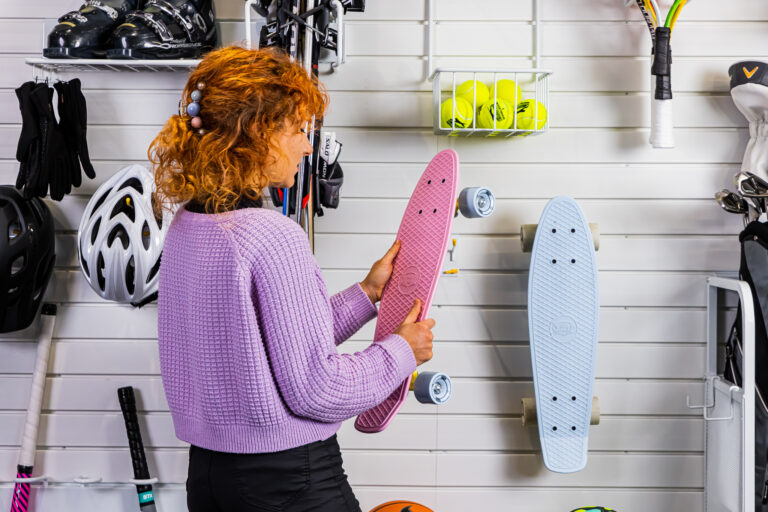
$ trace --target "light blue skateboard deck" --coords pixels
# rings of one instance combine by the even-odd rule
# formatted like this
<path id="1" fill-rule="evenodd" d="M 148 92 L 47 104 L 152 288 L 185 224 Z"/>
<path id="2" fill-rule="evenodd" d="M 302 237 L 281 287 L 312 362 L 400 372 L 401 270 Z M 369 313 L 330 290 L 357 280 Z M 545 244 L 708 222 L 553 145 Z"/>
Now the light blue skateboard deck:
<path id="1" fill-rule="evenodd" d="M 598 292 L 598 277 L 593 242 L 589 226 L 578 204 L 572 198 L 560 196 L 553 199 L 546 205 L 536 231 L 531 258 L 528 288 L 528 314 L 531 352 L 538 425 L 544 463 L 550 471 L 570 474 L 586 467 L 598 336 L 599 301 Z"/>

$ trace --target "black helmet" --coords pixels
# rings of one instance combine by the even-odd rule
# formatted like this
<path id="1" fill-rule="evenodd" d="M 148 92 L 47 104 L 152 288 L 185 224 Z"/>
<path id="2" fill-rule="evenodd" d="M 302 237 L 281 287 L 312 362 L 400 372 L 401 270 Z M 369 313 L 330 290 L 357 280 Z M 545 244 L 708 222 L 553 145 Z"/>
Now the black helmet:
<path id="1" fill-rule="evenodd" d="M 48 208 L 42 200 L 38 198 L 27 200 L 13 186 L 3 185 L 0 189 L 0 332 L 9 332 L 24 329 L 32 323 L 44 294 L 53 271 L 55 256 L 55 234 L 53 218 Z"/>

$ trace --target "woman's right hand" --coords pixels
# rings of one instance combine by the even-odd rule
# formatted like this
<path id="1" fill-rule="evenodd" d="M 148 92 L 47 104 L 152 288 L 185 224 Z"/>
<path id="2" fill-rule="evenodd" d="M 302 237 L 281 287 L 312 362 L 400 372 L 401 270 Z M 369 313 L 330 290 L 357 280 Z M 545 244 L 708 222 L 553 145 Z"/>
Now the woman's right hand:
<path id="1" fill-rule="evenodd" d="M 417 322 L 418 317 L 422 307 L 422 302 L 416 298 L 411 309 L 402 323 L 394 333 L 406 339 L 412 350 L 418 366 L 428 361 L 433 357 L 432 344 L 434 335 L 431 331 L 435 324 L 435 320 L 430 318 Z"/>

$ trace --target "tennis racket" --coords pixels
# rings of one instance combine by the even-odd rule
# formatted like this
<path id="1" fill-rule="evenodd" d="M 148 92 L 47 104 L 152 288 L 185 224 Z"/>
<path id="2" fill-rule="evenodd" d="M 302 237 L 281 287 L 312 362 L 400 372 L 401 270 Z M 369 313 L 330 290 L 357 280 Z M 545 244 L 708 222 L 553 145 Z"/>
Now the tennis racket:
<path id="1" fill-rule="evenodd" d="M 140 428 L 138 421 L 134 391 L 132 386 L 117 389 L 119 400 L 125 423 L 127 436 L 131 455 L 135 480 L 148 480 L 150 477 L 142 440 Z M 144 512 L 156 512 L 152 484 L 136 484 L 139 502 L 139 511 Z"/>
<path id="2" fill-rule="evenodd" d="M 651 95 L 651 126 L 650 143 L 655 148 L 674 148 L 672 104 L 671 73 L 671 36 L 676 22 L 681 13 L 682 9 L 690 0 L 675 0 L 668 12 L 666 18 L 662 18 L 662 12 L 659 7 L 657 0 L 636 0 L 650 31 L 652 44 Z"/>
<path id="3" fill-rule="evenodd" d="M 30 479 L 33 471 L 40 414 L 44 390 L 51 343 L 55 321 L 56 306 L 45 302 L 41 309 L 41 318 L 42 324 L 38 342 L 31 390 L 17 468 L 17 480 L 24 479 Z M 30 483 L 17 481 L 14 486 L 11 508 L 11 512 L 28 512 L 30 508 Z"/>

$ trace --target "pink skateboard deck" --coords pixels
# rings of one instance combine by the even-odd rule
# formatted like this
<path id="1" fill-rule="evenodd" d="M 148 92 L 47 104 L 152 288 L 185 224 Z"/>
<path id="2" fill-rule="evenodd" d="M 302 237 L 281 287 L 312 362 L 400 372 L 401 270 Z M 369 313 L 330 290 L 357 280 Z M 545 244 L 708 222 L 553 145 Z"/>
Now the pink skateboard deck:
<path id="1" fill-rule="evenodd" d="M 422 175 L 409 201 L 396 237 L 401 241 L 401 248 L 395 260 L 392 275 L 383 292 L 373 341 L 380 341 L 395 331 L 410 310 L 415 299 L 419 299 L 424 303 L 418 321 L 427 317 L 440 274 L 449 239 L 456 206 L 459 160 L 454 150 L 443 150 L 433 158 Z M 409 377 L 382 403 L 357 417 L 354 428 L 365 433 L 375 433 L 383 431 L 395 416 L 408 394 L 411 378 Z"/>

